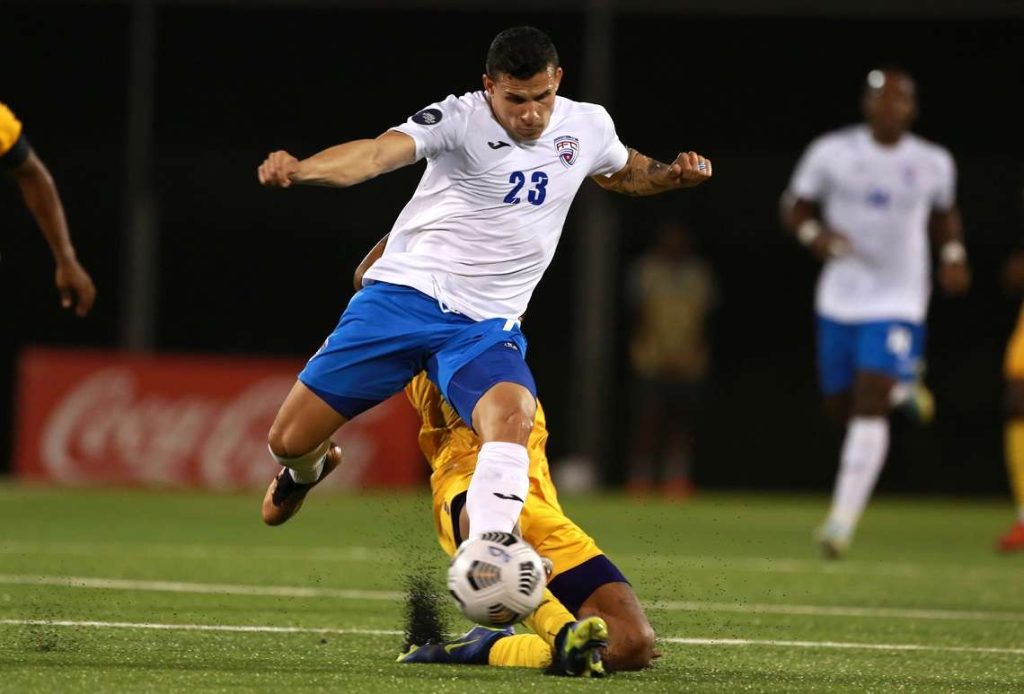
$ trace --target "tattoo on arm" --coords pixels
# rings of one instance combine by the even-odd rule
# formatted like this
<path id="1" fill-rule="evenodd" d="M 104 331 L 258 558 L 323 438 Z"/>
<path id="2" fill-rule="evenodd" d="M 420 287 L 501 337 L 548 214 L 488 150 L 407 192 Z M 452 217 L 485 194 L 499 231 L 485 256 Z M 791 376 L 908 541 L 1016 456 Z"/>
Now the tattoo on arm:
<path id="1" fill-rule="evenodd" d="M 640 196 L 660 193 L 668 188 L 661 179 L 669 166 L 630 148 L 627 163 L 623 170 L 603 181 L 598 176 L 597 181 L 604 189 L 632 196 Z"/>

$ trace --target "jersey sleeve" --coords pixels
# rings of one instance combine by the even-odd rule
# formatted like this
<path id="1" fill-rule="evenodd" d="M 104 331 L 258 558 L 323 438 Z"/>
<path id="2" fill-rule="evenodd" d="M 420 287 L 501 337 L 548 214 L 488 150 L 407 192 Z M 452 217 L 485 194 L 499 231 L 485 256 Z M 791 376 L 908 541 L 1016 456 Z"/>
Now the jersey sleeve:
<path id="1" fill-rule="evenodd" d="M 611 176 L 624 168 L 628 159 L 628 150 L 619 139 L 612 118 L 603 107 L 598 107 L 600 115 L 600 126 L 602 137 L 601 151 L 588 175 L 598 175 Z"/>
<path id="2" fill-rule="evenodd" d="M 935 189 L 932 200 L 932 208 L 943 211 L 949 211 L 954 207 L 956 200 L 956 167 L 952 156 L 946 149 L 940 149 L 937 158 L 937 177 Z"/>
<path id="3" fill-rule="evenodd" d="M 433 159 L 446 152 L 454 150 L 463 143 L 467 128 L 468 118 L 473 109 L 474 94 L 466 94 L 461 97 L 451 95 L 442 101 L 429 105 L 411 116 L 406 122 L 390 129 L 409 135 L 416 143 L 416 161 L 424 158 Z"/>
<path id="4" fill-rule="evenodd" d="M 827 193 L 829 184 L 827 141 L 819 139 L 810 144 L 799 161 L 791 179 L 788 191 L 797 198 L 812 201 L 818 201 Z"/>
<path id="5" fill-rule="evenodd" d="M 22 124 L 8 107 L 0 102 L 0 166 L 8 170 L 13 169 L 23 163 L 28 156 L 30 150 L 28 142 L 23 133 Z"/>

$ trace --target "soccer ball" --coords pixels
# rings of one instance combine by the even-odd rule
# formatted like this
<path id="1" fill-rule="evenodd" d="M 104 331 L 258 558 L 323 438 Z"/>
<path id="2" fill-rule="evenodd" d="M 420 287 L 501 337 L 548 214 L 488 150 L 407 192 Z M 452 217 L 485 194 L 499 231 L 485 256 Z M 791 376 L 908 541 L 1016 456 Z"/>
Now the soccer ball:
<path id="1" fill-rule="evenodd" d="M 545 573 L 541 558 L 529 544 L 511 533 L 491 532 L 463 542 L 452 559 L 448 573 L 448 587 L 465 617 L 478 624 L 493 627 L 503 627 L 520 622 L 536 609 L 542 600 L 545 583 Z"/>

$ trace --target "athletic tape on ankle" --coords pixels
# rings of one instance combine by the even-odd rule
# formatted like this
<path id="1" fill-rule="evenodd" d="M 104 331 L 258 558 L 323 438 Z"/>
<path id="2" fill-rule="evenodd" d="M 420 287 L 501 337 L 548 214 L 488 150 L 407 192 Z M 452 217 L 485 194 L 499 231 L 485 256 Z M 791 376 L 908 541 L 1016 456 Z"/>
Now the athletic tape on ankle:
<path id="1" fill-rule="evenodd" d="M 294 469 L 301 470 L 306 470 L 310 469 L 326 457 L 330 445 L 330 441 L 325 441 L 312 451 L 301 456 L 293 458 L 288 458 L 277 455 L 268 445 L 271 454 L 280 465 Z"/>

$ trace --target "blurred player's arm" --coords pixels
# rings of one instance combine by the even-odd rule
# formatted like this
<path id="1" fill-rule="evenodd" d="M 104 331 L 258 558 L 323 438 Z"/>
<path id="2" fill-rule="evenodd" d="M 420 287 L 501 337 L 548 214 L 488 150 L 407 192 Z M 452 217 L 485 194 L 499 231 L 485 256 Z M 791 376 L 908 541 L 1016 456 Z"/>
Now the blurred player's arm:
<path id="1" fill-rule="evenodd" d="M 356 291 L 361 290 L 363 285 L 362 281 L 365 272 L 383 255 L 389 235 L 387 234 L 379 240 L 358 265 L 353 276 L 353 283 Z"/>
<path id="2" fill-rule="evenodd" d="M 24 142 L 24 159 L 8 169 L 19 187 L 26 205 L 41 230 L 55 261 L 55 284 L 59 292 L 61 304 L 64 308 L 74 307 L 76 315 L 81 317 L 87 314 L 95 301 L 96 291 L 92 279 L 77 259 L 68 228 L 61 200 L 50 172 L 32 148 Z"/>
<path id="3" fill-rule="evenodd" d="M 826 260 L 844 255 L 851 250 L 851 243 L 845 235 L 827 227 L 822 219 L 819 206 L 816 202 L 801 198 L 794 198 L 791 193 L 786 192 L 780 204 L 780 210 L 783 226 L 795 236 L 799 242 L 807 247 L 816 258 Z"/>
<path id="4" fill-rule="evenodd" d="M 653 195 L 672 190 L 694 187 L 711 178 L 712 174 L 712 166 L 711 161 L 694 152 L 680 153 L 671 164 L 665 164 L 630 148 L 626 165 L 619 171 L 610 176 L 596 175 L 591 178 L 605 190 L 633 196 Z"/>
<path id="5" fill-rule="evenodd" d="M 948 294 L 957 295 L 965 293 L 970 288 L 971 278 L 966 251 L 963 241 L 963 228 L 961 216 L 958 207 L 954 205 L 948 210 L 933 210 L 929 222 L 929 228 L 933 241 L 938 248 L 939 266 L 937 276 L 940 287 Z"/>
<path id="6" fill-rule="evenodd" d="M 258 169 L 258 179 L 263 186 L 287 188 L 294 184 L 302 184 L 341 187 L 353 186 L 383 174 L 416 162 L 416 143 L 409 135 L 395 131 L 388 131 L 373 139 L 355 140 L 328 148 L 302 161 L 285 151 L 277 151 L 270 154 Z"/>

